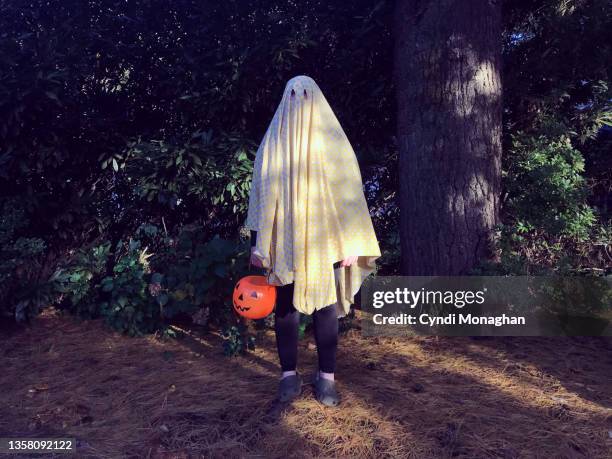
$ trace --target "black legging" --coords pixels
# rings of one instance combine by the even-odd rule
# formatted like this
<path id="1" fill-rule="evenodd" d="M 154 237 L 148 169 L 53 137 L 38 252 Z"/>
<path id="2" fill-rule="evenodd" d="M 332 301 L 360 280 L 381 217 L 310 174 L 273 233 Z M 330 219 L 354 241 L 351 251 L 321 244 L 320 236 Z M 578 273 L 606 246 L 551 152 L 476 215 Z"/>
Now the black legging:
<path id="1" fill-rule="evenodd" d="M 298 330 L 299 326 L 300 314 L 294 307 L 292 301 L 293 297 L 294 283 L 277 287 L 277 299 L 275 309 L 275 328 L 277 347 L 282 371 L 296 371 L 297 363 Z M 325 373 L 334 373 L 336 364 L 336 351 L 338 340 L 338 322 L 336 304 L 331 304 L 313 313 L 314 330 L 319 362 L 319 370 Z M 257 232 L 251 229 L 251 247 L 256 246 Z M 334 263 L 334 267 L 338 267 L 338 263 Z"/>
<path id="2" fill-rule="evenodd" d="M 275 311 L 275 327 L 277 347 L 282 371 L 292 371 L 297 369 L 298 333 L 300 314 L 294 307 L 292 303 L 294 283 L 277 287 L 277 299 Z M 336 364 L 336 351 L 338 340 L 338 321 L 335 303 L 313 312 L 313 319 L 315 338 L 318 354 L 319 370 L 326 373 L 334 373 Z"/>

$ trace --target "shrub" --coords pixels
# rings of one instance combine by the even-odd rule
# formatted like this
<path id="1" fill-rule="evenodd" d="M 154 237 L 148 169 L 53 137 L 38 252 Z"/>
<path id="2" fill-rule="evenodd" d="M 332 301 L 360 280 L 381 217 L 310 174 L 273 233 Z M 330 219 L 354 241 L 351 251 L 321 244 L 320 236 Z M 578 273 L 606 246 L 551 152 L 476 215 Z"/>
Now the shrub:
<path id="1" fill-rule="evenodd" d="M 100 305 L 100 314 L 111 327 L 133 336 L 140 335 L 158 330 L 162 326 L 161 308 L 162 304 L 149 293 L 149 285 L 150 271 L 148 259 L 151 255 L 147 253 L 147 249 L 141 249 L 139 241 L 130 239 L 126 245 L 124 252 L 120 254 L 111 276 L 104 277 L 100 284 L 101 291 L 106 293 L 106 299 Z M 123 244 L 119 242 L 118 249 Z"/>
<path id="2" fill-rule="evenodd" d="M 72 258 L 66 263 L 58 268 L 54 275 L 56 291 L 61 294 L 57 306 L 62 309 L 86 318 L 95 318 L 99 316 L 99 296 L 96 287 L 104 274 L 110 251 L 110 241 L 90 247 L 77 250 Z"/>
<path id="3" fill-rule="evenodd" d="M 139 227 L 128 241 L 118 243 L 111 258 L 109 241 L 76 252 L 69 262 L 56 271 L 54 278 L 56 291 L 60 293 L 59 306 L 63 309 L 86 318 L 102 317 L 113 328 L 131 335 L 139 335 L 160 330 L 167 331 L 168 322 L 180 316 L 198 316 L 201 324 L 215 323 L 226 329 L 237 324 L 231 301 L 231 292 L 236 281 L 246 273 L 248 245 L 245 241 L 228 241 L 217 236 L 205 241 L 203 227 L 195 225 L 185 226 L 173 237 L 154 225 L 147 223 Z M 105 275 L 109 261 L 113 263 L 110 275 Z"/>
<path id="4" fill-rule="evenodd" d="M 568 236 L 581 240 L 587 239 L 596 220 L 595 211 L 586 204 L 588 192 L 585 180 L 581 174 L 584 170 L 584 160 L 581 153 L 573 147 L 569 138 L 564 135 L 551 139 L 543 135 L 532 137 L 520 132 L 512 137 L 512 147 L 509 155 L 512 159 L 512 164 L 505 174 L 505 185 L 507 196 L 504 209 L 511 217 L 517 234 L 525 233 L 537 228 L 552 236 Z"/>
<path id="5" fill-rule="evenodd" d="M 228 356 L 233 356 L 246 353 L 248 349 L 252 351 L 255 347 L 255 337 L 249 334 L 247 328 L 244 324 L 240 323 L 239 324 L 230 326 L 224 329 L 222 333 L 222 336 L 224 340 L 223 344 L 224 354 Z"/>
<path id="6" fill-rule="evenodd" d="M 180 233 L 174 249 L 162 254 L 153 261 L 160 274 L 158 279 L 162 292 L 160 296 L 164 305 L 164 317 L 170 318 L 182 313 L 192 314 L 205 306 L 210 308 L 210 317 L 219 322 L 226 322 L 232 313 L 231 294 L 234 283 L 244 268 L 246 255 L 245 245 L 215 237 L 209 241 L 202 241 L 198 228 L 186 228 Z"/>
<path id="7" fill-rule="evenodd" d="M 0 315 L 11 318 L 17 322 L 22 322 L 27 320 L 38 312 L 41 307 L 51 302 L 54 296 L 53 285 L 53 279 L 45 279 L 42 275 L 42 260 L 46 247 L 45 242 L 39 238 L 22 236 L 22 230 L 28 227 L 29 223 L 25 216 L 24 209 L 17 200 L 11 199 L 1 201 L 0 208 L 1 212 L 0 219 Z"/>
<path id="8" fill-rule="evenodd" d="M 246 241 L 232 241 L 223 239 L 216 235 L 211 240 L 206 240 L 203 228 L 197 225 L 189 225 L 182 228 L 175 237 L 162 236 L 161 232 L 153 230 L 150 224 L 147 230 L 148 236 L 138 233 L 147 246 L 155 247 L 155 252 L 150 259 L 152 272 L 151 287 L 162 307 L 163 318 L 168 319 L 181 315 L 193 315 L 206 309 L 207 320 L 221 324 L 228 324 L 233 317 L 231 298 L 231 292 L 235 283 L 241 277 L 246 274 L 248 247 Z"/>
<path id="9" fill-rule="evenodd" d="M 610 223 L 597 223 L 596 211 L 587 204 L 589 192 L 583 175 L 584 161 L 581 153 L 573 147 L 568 137 L 564 133 L 530 136 L 522 132 L 511 135 L 512 145 L 505 158 L 507 165 L 503 173 L 504 185 L 504 223 L 498 226 L 497 250 L 500 255 L 500 262 L 484 262 L 470 273 L 478 275 L 529 275 L 572 274 L 583 273 L 583 266 L 590 266 L 589 271 L 602 274 L 607 263 L 605 250 L 610 241 Z"/>

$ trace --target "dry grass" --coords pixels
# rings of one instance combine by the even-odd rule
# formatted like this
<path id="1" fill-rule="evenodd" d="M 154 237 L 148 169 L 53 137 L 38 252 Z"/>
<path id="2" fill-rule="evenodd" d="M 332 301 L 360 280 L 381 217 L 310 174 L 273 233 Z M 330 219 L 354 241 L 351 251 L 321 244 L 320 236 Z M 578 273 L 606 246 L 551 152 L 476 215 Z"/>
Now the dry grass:
<path id="1" fill-rule="evenodd" d="M 0 436 L 77 437 L 78 457 L 119 458 L 263 457 L 268 458 L 307 457 L 490 458 L 612 458 L 612 341 L 608 338 L 501 338 L 475 341 L 468 338 L 364 338 L 354 330 L 341 337 L 337 378 L 343 401 L 341 409 L 323 408 L 313 399 L 310 386 L 305 386 L 302 397 L 286 407 L 273 402 L 278 372 L 273 333 L 268 332 L 258 340 L 259 348 L 249 355 L 231 359 L 223 356 L 218 335 L 162 343 L 152 338 L 133 339 L 110 332 L 98 321 L 83 322 L 46 312 L 30 328 L 1 337 L 0 354 L 3 367 L 0 379 Z M 313 340 L 309 336 L 300 346 L 300 368 L 307 377 L 315 364 L 316 352 L 305 345 Z"/>

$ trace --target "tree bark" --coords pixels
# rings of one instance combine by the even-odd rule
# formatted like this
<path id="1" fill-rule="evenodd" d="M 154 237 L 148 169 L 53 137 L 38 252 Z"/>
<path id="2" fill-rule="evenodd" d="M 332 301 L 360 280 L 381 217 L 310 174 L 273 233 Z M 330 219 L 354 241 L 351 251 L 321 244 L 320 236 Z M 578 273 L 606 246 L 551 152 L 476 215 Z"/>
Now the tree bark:
<path id="1" fill-rule="evenodd" d="M 397 0 L 395 15 L 394 77 L 398 110 L 397 135 L 399 152 L 401 271 L 402 275 L 466 275 L 480 260 L 493 258 L 494 227 L 499 221 L 501 174 L 501 132 L 502 110 L 501 53 L 501 1 L 473 0 L 469 1 L 451 0 L 424 1 L 414 0 Z"/>

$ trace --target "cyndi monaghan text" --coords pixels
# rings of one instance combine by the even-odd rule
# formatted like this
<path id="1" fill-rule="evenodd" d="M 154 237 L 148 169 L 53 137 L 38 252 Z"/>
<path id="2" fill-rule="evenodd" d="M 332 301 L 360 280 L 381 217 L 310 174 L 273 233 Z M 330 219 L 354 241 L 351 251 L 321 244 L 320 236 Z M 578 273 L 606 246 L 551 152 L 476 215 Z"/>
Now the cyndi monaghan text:
<path id="1" fill-rule="evenodd" d="M 444 316 L 431 316 L 427 314 L 422 314 L 418 316 L 407 314 L 402 314 L 391 316 L 385 316 L 382 314 L 376 314 L 372 317 L 375 325 L 416 325 L 418 319 L 418 324 L 431 326 L 442 325 L 492 325 L 497 327 L 507 325 L 525 325 L 526 321 L 524 316 L 508 316 L 505 314 L 498 316 L 474 316 L 471 314 L 451 314 Z"/>

